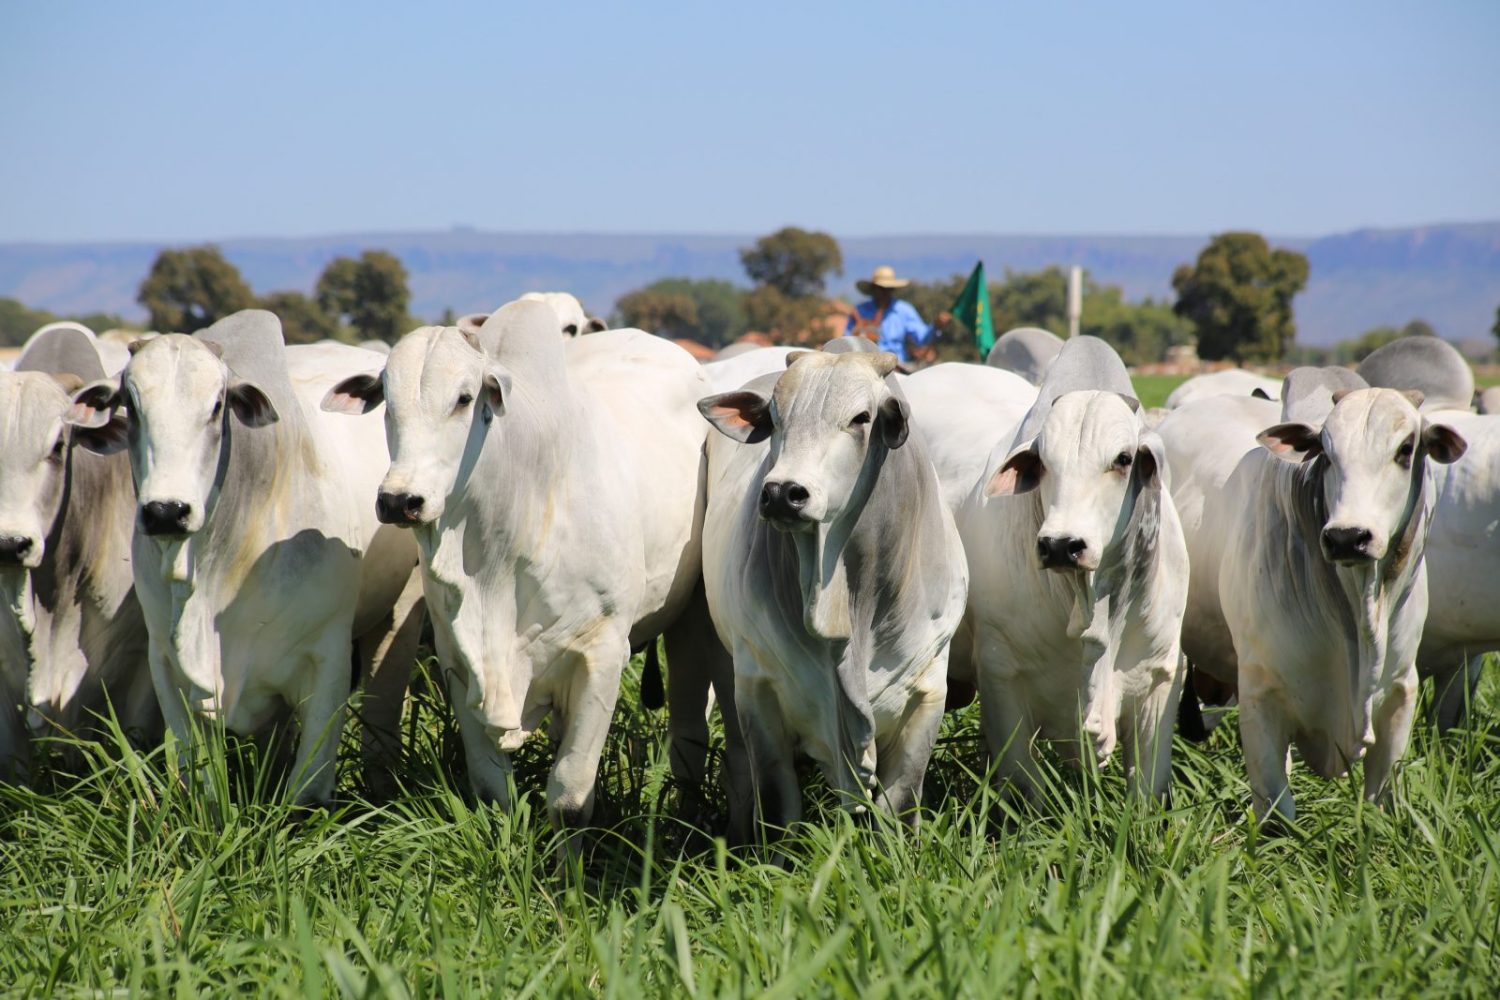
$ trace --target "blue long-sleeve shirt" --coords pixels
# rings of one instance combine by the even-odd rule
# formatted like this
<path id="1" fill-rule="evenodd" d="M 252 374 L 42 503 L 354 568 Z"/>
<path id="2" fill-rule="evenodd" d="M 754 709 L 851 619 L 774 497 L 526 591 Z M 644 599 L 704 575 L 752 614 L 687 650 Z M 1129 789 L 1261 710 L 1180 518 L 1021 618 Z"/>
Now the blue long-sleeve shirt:
<path id="1" fill-rule="evenodd" d="M 880 321 L 877 344 L 880 349 L 892 353 L 902 362 L 906 361 L 906 343 L 908 338 L 921 345 L 932 339 L 933 328 L 923 321 L 913 306 L 904 300 L 895 299 Z M 857 326 L 873 325 L 878 307 L 872 300 L 857 304 L 855 313 L 851 314 L 846 325 L 845 335 L 853 334 Z"/>

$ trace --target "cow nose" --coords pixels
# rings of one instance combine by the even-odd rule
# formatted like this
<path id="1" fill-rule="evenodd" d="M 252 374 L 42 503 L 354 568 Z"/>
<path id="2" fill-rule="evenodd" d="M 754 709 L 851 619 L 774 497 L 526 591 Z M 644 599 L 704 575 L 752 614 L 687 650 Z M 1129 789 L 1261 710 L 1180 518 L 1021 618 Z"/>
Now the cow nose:
<path id="1" fill-rule="evenodd" d="M 1043 569 L 1064 569 L 1076 567 L 1080 557 L 1087 548 L 1087 544 L 1084 540 L 1070 536 L 1041 536 L 1037 542 L 1037 550 Z"/>
<path id="2" fill-rule="evenodd" d="M 778 482 L 767 481 L 763 486 L 759 501 L 759 509 L 762 517 L 768 520 L 792 521 L 800 519 L 801 512 L 810 499 L 809 489 L 794 481 Z"/>
<path id="3" fill-rule="evenodd" d="M 1322 533 L 1322 543 L 1326 554 L 1330 560 L 1338 562 L 1347 561 L 1363 561 L 1371 558 L 1369 547 L 1373 539 L 1373 533 L 1366 528 L 1354 527 L 1326 527 Z"/>
<path id="4" fill-rule="evenodd" d="M 419 523 L 426 500 L 421 496 L 403 492 L 397 493 L 381 491 L 377 497 L 377 518 L 384 523 L 402 525 Z"/>
<path id="5" fill-rule="evenodd" d="M 150 535 L 173 534 L 184 534 L 186 530 L 186 522 L 191 510 L 189 504 L 177 500 L 151 501 L 141 505 L 141 521 L 146 534 Z"/>
<path id="6" fill-rule="evenodd" d="M 24 558 L 30 551 L 34 543 L 31 538 L 19 536 L 0 536 L 0 564 L 7 564 L 11 565 L 20 564 Z"/>

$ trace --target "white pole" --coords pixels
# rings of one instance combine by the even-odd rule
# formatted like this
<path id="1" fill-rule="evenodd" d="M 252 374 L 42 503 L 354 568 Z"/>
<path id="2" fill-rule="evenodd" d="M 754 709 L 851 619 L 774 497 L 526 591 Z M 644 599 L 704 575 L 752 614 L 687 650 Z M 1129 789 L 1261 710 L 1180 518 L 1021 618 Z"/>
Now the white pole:
<path id="1" fill-rule="evenodd" d="M 1067 306 L 1068 334 L 1069 338 L 1076 338 L 1079 334 L 1082 306 L 1082 268 L 1074 265 L 1070 270 L 1069 276 Z"/>

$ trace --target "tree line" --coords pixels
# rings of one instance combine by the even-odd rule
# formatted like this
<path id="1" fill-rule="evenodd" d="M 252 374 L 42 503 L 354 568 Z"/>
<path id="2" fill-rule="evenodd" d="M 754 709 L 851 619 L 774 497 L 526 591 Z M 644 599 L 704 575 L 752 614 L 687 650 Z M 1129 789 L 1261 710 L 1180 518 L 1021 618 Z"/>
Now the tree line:
<path id="1" fill-rule="evenodd" d="M 1171 347 L 1194 343 L 1200 359 L 1244 363 L 1353 363 L 1398 336 L 1437 334 L 1427 322 L 1416 318 L 1401 327 L 1383 326 L 1326 348 L 1297 345 L 1293 300 L 1307 285 L 1310 267 L 1304 254 L 1272 246 L 1257 232 L 1231 232 L 1215 235 L 1193 261 L 1179 266 L 1171 278 L 1176 300 L 1128 300 L 1119 286 L 1101 283 L 1085 272 L 1081 332 L 1107 340 L 1130 365 L 1160 361 Z M 423 321 L 411 316 L 407 270 L 396 256 L 378 248 L 332 259 L 323 269 L 311 295 L 291 289 L 258 295 L 216 246 L 206 245 L 161 250 L 140 287 L 137 301 L 146 309 L 148 329 L 190 333 L 242 308 L 263 307 L 279 315 L 288 342 L 394 340 Z M 827 290 L 829 278 L 845 273 L 841 247 L 831 234 L 786 226 L 739 251 L 748 287 L 720 279 L 662 278 L 618 298 L 611 322 L 720 348 L 754 330 L 775 343 L 807 343 L 826 338 L 839 324 Z M 1029 325 L 1066 335 L 1067 273 L 1061 266 L 1032 271 L 1005 270 L 987 289 L 996 332 Z M 95 329 L 132 328 L 122 317 L 103 313 L 63 317 L 0 297 L 0 345 L 19 345 L 38 327 L 65 317 Z M 951 307 L 968 275 L 956 274 L 940 281 L 915 281 L 900 293 L 928 320 Z M 937 343 L 939 360 L 980 360 L 973 336 L 956 318 Z M 1500 342 L 1500 311 L 1492 331 Z M 451 308 L 439 322 L 452 321 Z"/>

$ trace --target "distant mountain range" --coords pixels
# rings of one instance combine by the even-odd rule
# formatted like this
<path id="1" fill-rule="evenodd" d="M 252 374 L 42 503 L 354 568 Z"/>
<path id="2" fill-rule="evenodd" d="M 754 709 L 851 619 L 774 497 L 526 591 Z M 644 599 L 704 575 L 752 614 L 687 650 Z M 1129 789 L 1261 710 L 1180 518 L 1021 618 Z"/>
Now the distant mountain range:
<path id="1" fill-rule="evenodd" d="M 744 282 L 736 250 L 751 243 L 753 236 L 536 234 L 491 233 L 459 228 L 444 232 L 376 233 L 298 238 L 229 239 L 216 242 L 258 292 L 286 289 L 309 290 L 329 259 L 376 247 L 397 254 L 409 270 L 415 315 L 436 318 L 447 306 L 459 313 L 488 309 L 529 290 L 572 290 L 594 313 L 607 313 L 619 295 L 664 276 L 711 277 Z M 1311 262 L 1310 287 L 1295 301 L 1300 343 L 1325 344 L 1357 335 L 1374 326 L 1424 318 L 1449 340 L 1487 339 L 1500 301 L 1500 221 L 1350 232 L 1315 238 L 1272 238 L 1273 243 L 1306 252 Z M 942 278 L 968 270 L 981 258 L 995 279 L 1006 269 L 1031 270 L 1053 265 L 1083 265 L 1097 281 L 1121 285 L 1128 297 L 1168 297 L 1173 268 L 1194 258 L 1207 240 L 1203 236 L 893 236 L 844 239 L 845 273 L 831 290 L 852 295 L 853 281 L 885 263 L 918 280 Z M 60 313 L 106 311 L 143 319 L 134 295 L 162 243 L 0 243 L 0 294 Z"/>

